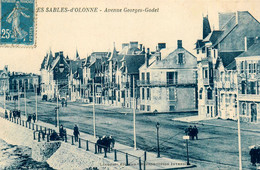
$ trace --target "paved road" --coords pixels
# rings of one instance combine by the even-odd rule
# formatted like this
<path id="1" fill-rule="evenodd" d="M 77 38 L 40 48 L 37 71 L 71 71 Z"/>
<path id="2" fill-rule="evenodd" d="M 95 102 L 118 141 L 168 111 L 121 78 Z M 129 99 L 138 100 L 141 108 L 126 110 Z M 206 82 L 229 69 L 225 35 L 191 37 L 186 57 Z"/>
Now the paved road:
<path id="1" fill-rule="evenodd" d="M 199 140 L 189 141 L 189 148 L 190 162 L 197 164 L 196 169 L 238 169 L 238 155 L 237 132 L 235 129 L 216 126 L 203 125 L 199 125 Z M 137 147 L 148 151 L 152 151 L 156 152 L 156 122 L 160 122 L 160 140 L 161 154 L 171 158 L 186 160 L 186 147 L 185 142 L 182 138 L 184 134 L 184 130 L 189 124 L 184 122 L 172 121 L 173 118 L 194 115 L 194 113 L 178 113 L 173 114 L 143 115 L 136 115 Z M 111 135 L 119 142 L 133 147 L 133 117 L 132 113 L 124 114 L 108 110 L 103 106 L 96 105 L 96 132 L 98 136 Z M 78 124 L 80 130 L 90 134 L 93 134 L 92 106 L 86 106 L 85 104 L 73 103 L 68 103 L 68 108 L 60 108 L 60 123 L 69 128 L 73 128 L 74 124 Z M 248 146 L 256 144 L 260 139 L 260 134 L 253 132 L 246 132 L 242 131 L 242 141 L 243 169 L 254 169 L 250 164 L 249 150 Z M 54 124 L 55 120 L 54 109 L 57 103 L 45 102 L 40 101 L 38 104 L 39 119 Z M 35 109 L 35 102 L 33 96 L 27 104 L 28 113 L 33 113 Z M 14 107 L 14 102 L 9 102 L 8 107 Z M 24 104 L 21 99 L 21 109 L 24 110 Z"/>

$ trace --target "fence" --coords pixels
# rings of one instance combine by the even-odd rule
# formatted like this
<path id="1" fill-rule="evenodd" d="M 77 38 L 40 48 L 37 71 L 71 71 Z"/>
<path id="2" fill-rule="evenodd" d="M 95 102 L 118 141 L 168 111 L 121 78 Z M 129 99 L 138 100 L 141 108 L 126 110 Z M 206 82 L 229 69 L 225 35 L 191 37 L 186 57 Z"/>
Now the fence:
<path id="1" fill-rule="evenodd" d="M 137 156 L 136 156 L 117 149 L 115 149 L 102 145 L 98 144 L 95 142 L 85 139 L 79 137 L 78 140 L 75 140 L 75 136 L 64 133 L 66 134 L 61 138 L 59 133 L 57 133 L 57 136 L 59 136 L 58 140 L 64 141 L 64 142 L 72 144 L 70 145 L 75 145 L 79 148 L 81 148 L 87 151 L 92 152 L 95 154 L 104 154 L 104 158 L 107 158 L 108 156 L 112 157 L 115 162 L 120 162 L 118 161 L 124 162 L 124 165 L 127 166 L 133 165 L 133 163 L 136 162 L 134 165 L 138 165 L 140 170 L 142 169 L 142 165 L 143 163 L 143 168 L 145 170 L 146 155 L 145 151 L 143 156 Z M 45 127 L 37 124 L 22 120 L 21 118 L 15 118 L 11 117 L 13 118 L 4 118 L 14 123 L 29 129 L 33 130 L 33 140 L 35 140 L 39 142 L 45 141 L 46 142 L 50 142 L 51 140 L 51 136 L 55 130 L 50 128 Z M 142 158 L 144 156 L 143 160 L 142 162 Z"/>

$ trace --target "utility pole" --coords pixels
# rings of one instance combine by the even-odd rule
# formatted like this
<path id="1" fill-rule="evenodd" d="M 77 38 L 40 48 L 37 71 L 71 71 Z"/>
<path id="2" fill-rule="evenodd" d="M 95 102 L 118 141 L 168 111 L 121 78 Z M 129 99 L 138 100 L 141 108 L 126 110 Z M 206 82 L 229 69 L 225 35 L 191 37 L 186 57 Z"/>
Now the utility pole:
<path id="1" fill-rule="evenodd" d="M 92 83 L 93 89 L 93 129 L 94 133 L 93 131 L 94 135 L 94 138 L 96 138 L 96 127 L 95 112 L 95 86 L 94 77 L 93 79 L 93 85 Z"/>
<path id="2" fill-rule="evenodd" d="M 27 114 L 26 101 L 26 89 L 25 80 L 24 82 L 24 91 L 25 105 L 25 114 L 27 118 Z"/>
<path id="3" fill-rule="evenodd" d="M 159 127 L 160 125 L 158 121 L 156 125 L 157 133 L 157 158 L 160 158 L 160 153 L 159 140 Z"/>
<path id="4" fill-rule="evenodd" d="M 236 98 L 237 102 L 237 118 L 238 124 L 237 122 L 238 128 L 238 141 L 239 157 L 239 170 L 242 170 L 242 158 L 241 143 L 241 137 L 240 124 L 240 120 L 239 105 L 239 100 L 238 95 L 239 93 L 238 86 L 239 88 L 238 84 L 239 86 L 238 81 L 238 75 L 237 76 L 237 100 Z M 238 71 L 237 73 L 238 74 Z"/>
<path id="5" fill-rule="evenodd" d="M 57 105 L 57 127 L 59 127 L 59 111 L 58 98 L 58 79 L 57 82 L 57 86 L 56 91 Z"/>
<path id="6" fill-rule="evenodd" d="M 135 78 L 133 75 L 133 121 L 134 135 L 134 150 L 136 150 L 136 120 L 135 105 Z"/>
<path id="7" fill-rule="evenodd" d="M 18 79 L 18 110 L 20 110 L 20 84 Z"/>
<path id="8" fill-rule="evenodd" d="M 6 81 L 4 81 L 4 88 L 3 86 L 4 94 L 4 109 L 6 109 Z"/>
<path id="9" fill-rule="evenodd" d="M 36 117 L 36 123 L 38 120 L 37 107 L 37 85 L 35 83 L 35 105 L 36 103 L 35 107 Z"/>

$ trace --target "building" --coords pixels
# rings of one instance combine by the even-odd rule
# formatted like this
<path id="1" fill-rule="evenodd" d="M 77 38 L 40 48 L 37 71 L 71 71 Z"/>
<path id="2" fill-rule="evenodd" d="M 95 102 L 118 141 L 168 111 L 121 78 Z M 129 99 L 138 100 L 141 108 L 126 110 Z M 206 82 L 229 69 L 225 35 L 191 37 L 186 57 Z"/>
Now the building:
<path id="1" fill-rule="evenodd" d="M 6 65 L 3 70 L 0 70 L 0 94 L 3 95 L 5 93 L 9 93 L 9 77 L 10 73 L 8 69 L 8 66 Z"/>
<path id="2" fill-rule="evenodd" d="M 237 117 L 235 111 L 237 96 L 234 91 L 235 85 L 235 77 L 233 71 L 235 58 L 241 54 L 246 50 L 245 45 L 245 37 L 255 37 L 259 35 L 260 31 L 260 24 L 248 11 L 239 11 L 234 13 L 219 13 L 219 30 L 211 30 L 209 21 L 207 16 L 203 18 L 203 28 L 202 39 L 197 40 L 196 44 L 198 67 L 198 92 L 199 96 L 198 115 L 204 117 L 212 117 L 233 118 Z M 225 79 L 228 85 L 221 86 L 220 82 L 216 82 L 221 76 L 222 73 L 222 80 Z M 225 101 L 227 106 L 224 107 L 219 105 Z"/>
<path id="3" fill-rule="evenodd" d="M 68 87 L 69 81 L 68 83 L 70 71 L 69 59 L 64 57 L 63 52 L 56 52 L 54 57 L 51 51 L 44 57 L 40 70 L 41 72 L 42 85 L 41 86 L 41 95 L 47 95 L 47 98 L 50 99 L 57 98 L 55 97 L 59 96 L 59 98 L 67 98 L 69 92 Z"/>
<path id="4" fill-rule="evenodd" d="M 248 36 L 245 40 L 246 43 L 248 39 L 250 39 L 249 43 L 245 44 L 245 51 L 237 57 L 236 58 L 237 75 L 238 87 L 238 103 L 240 116 L 242 121 L 253 122 L 258 123 L 260 119 L 260 43 L 258 37 L 254 37 L 248 38 Z"/>
<path id="5" fill-rule="evenodd" d="M 166 112 L 189 111 L 195 111 L 197 108 L 197 83 L 196 79 L 197 71 L 197 58 L 193 55 L 182 46 L 182 41 L 178 39 L 177 49 L 161 49 L 163 44 L 159 44 L 156 52 L 151 55 L 148 49 L 145 58 L 145 64 L 139 69 L 140 71 L 139 75 L 140 79 L 138 85 L 140 88 L 140 110 L 150 112 L 156 110 L 159 112 Z M 163 47 L 165 48 L 165 43 Z"/>

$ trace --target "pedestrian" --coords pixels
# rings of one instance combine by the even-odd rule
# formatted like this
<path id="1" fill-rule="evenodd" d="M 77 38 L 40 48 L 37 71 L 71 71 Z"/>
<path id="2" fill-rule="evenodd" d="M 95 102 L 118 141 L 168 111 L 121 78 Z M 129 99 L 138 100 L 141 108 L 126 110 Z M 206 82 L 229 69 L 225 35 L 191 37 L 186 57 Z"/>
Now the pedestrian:
<path id="1" fill-rule="evenodd" d="M 8 114 L 6 109 L 5 111 L 5 116 L 6 120 L 8 118 Z"/>
<path id="2" fill-rule="evenodd" d="M 257 149 L 255 145 L 250 151 L 250 153 L 249 153 L 251 157 L 251 162 L 253 166 L 255 166 L 257 161 L 257 155 L 258 157 L 257 153 Z"/>
<path id="3" fill-rule="evenodd" d="M 192 129 L 193 129 L 191 125 L 190 125 L 188 129 L 188 134 L 192 140 L 193 137 L 194 139 L 193 135 L 193 133 Z"/>
<path id="4" fill-rule="evenodd" d="M 194 136 L 196 137 L 196 140 L 198 140 L 198 130 L 195 124 L 193 128 L 194 132 Z"/>
<path id="5" fill-rule="evenodd" d="M 62 101 L 62 107 L 64 107 L 64 101 Z"/>
<path id="6" fill-rule="evenodd" d="M 102 139 L 102 147 L 104 148 L 104 152 L 108 152 L 107 151 L 109 147 L 109 142 L 107 136 L 103 136 Z"/>
<path id="7" fill-rule="evenodd" d="M 102 141 L 101 142 L 101 137 L 99 137 L 99 138 L 96 143 L 97 143 L 98 151 L 98 153 L 102 153 L 102 149 L 101 145 Z"/>
<path id="8" fill-rule="evenodd" d="M 34 124 L 36 120 L 36 114 L 34 112 L 32 117 L 33 119 Z"/>
<path id="9" fill-rule="evenodd" d="M 74 132 L 73 133 L 75 138 L 75 142 L 78 142 L 78 136 L 80 135 L 79 130 L 77 125 L 75 125 L 74 128 Z"/>
<path id="10" fill-rule="evenodd" d="M 67 100 L 65 100 L 65 107 L 67 107 Z"/>
<path id="11" fill-rule="evenodd" d="M 112 151 L 113 149 L 115 144 L 115 140 L 111 134 L 109 138 L 110 142 L 110 147 Z"/>
<path id="12" fill-rule="evenodd" d="M 60 137 L 61 137 L 63 141 L 64 139 L 64 132 L 63 125 L 61 123 L 59 130 Z"/>
<path id="13" fill-rule="evenodd" d="M 12 117 L 12 111 L 10 109 L 9 114 L 9 119 L 13 118 Z"/>
<path id="14" fill-rule="evenodd" d="M 27 118 L 27 122 L 31 122 L 32 116 L 29 114 Z"/>

